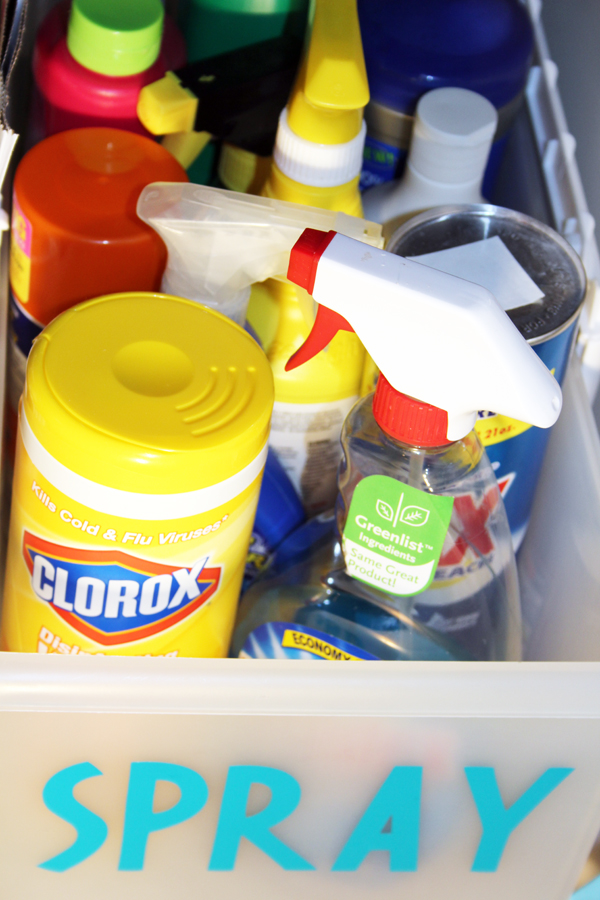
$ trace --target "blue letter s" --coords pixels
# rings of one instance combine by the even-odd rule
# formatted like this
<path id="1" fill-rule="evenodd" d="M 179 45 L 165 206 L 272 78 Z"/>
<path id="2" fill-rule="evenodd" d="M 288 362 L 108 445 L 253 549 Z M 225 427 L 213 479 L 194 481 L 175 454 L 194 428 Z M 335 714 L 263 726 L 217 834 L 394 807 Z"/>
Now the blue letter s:
<path id="1" fill-rule="evenodd" d="M 104 820 L 77 801 L 73 796 L 73 788 L 82 781 L 102 774 L 100 770 L 90 763 L 86 762 L 68 767 L 58 772 L 48 780 L 43 791 L 43 801 L 49 810 L 73 826 L 77 831 L 77 838 L 71 847 L 38 866 L 49 871 L 63 872 L 75 866 L 91 856 L 103 845 L 108 833 L 108 828 Z"/>

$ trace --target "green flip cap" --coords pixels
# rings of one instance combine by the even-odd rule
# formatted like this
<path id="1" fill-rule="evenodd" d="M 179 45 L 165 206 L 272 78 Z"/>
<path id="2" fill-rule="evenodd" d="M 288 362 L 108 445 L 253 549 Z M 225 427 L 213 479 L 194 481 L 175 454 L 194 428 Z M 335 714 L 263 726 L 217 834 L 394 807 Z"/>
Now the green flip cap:
<path id="1" fill-rule="evenodd" d="M 160 0 L 73 0 L 67 34 L 67 46 L 72 56 L 84 67 L 100 74 L 111 76 L 126 76 L 136 74 L 149 68 L 158 58 L 162 37 L 164 10 Z"/>

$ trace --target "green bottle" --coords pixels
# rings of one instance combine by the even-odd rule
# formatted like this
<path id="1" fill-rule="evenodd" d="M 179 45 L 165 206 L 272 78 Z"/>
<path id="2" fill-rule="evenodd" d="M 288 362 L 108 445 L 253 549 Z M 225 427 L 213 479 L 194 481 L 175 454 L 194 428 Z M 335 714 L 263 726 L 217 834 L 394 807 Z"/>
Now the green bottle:
<path id="1" fill-rule="evenodd" d="M 303 37 L 306 25 L 308 0 L 184 0 L 181 4 L 179 22 L 186 41 L 188 60 L 193 62 L 286 34 Z M 225 145 L 219 165 L 219 175 L 223 186 L 243 191 L 255 180 L 253 174 L 255 167 L 260 169 L 260 159 L 251 154 Z M 205 149 L 188 170 L 189 179 L 196 183 L 209 183 L 213 175 L 217 154 L 217 144 L 213 141 Z M 261 186 L 253 185 L 252 192 L 259 192 Z M 262 165 L 265 175 L 270 167 Z"/>

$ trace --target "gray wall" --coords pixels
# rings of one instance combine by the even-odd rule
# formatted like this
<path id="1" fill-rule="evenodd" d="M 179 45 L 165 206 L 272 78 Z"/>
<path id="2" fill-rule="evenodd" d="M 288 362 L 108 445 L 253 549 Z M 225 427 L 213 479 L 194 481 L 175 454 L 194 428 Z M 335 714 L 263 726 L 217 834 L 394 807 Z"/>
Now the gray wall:
<path id="1" fill-rule="evenodd" d="M 543 0 L 542 20 L 546 33 L 552 58 L 559 67 L 558 87 L 562 98 L 569 127 L 577 142 L 576 156 L 590 210 L 597 223 L 596 234 L 600 238 L 600 0 Z"/>

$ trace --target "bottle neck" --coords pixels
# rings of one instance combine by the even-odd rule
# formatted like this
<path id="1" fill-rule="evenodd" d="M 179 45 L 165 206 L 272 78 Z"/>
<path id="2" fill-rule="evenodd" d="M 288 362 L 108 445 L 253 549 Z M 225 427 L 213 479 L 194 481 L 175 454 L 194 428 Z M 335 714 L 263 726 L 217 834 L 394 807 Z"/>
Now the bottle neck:
<path id="1" fill-rule="evenodd" d="M 417 115 L 409 152 L 408 163 L 422 176 L 433 181 L 449 184 L 464 184 L 482 179 L 491 147 L 492 137 L 474 142 L 466 135 L 462 141 L 456 136 L 448 134 L 445 139 L 436 139 L 427 125 Z M 493 113 L 491 105 L 489 110 Z"/>
<path id="2" fill-rule="evenodd" d="M 420 447 L 439 447 L 455 443 L 447 439 L 448 417 L 445 411 L 395 390 L 381 372 L 373 400 L 373 415 L 378 425 L 387 435 L 405 444 Z"/>
<path id="3" fill-rule="evenodd" d="M 261 192 L 261 196 L 341 212 L 359 217 L 363 217 L 363 209 L 358 185 L 360 176 L 358 175 L 346 184 L 333 187 L 318 187 L 306 185 L 293 180 L 282 172 L 277 165 L 273 162 L 269 176 Z"/>
<path id="4" fill-rule="evenodd" d="M 462 181 L 455 181 L 437 180 L 422 173 L 418 168 L 418 160 L 416 164 L 409 157 L 402 184 L 408 189 L 418 192 L 426 200 L 431 199 L 435 201 L 441 196 L 446 202 L 482 202 L 481 188 L 483 173 L 477 170 L 474 173 L 474 177 L 466 178 Z M 443 170 L 438 174 L 443 176 Z M 473 176 L 473 172 L 469 173 Z"/>

